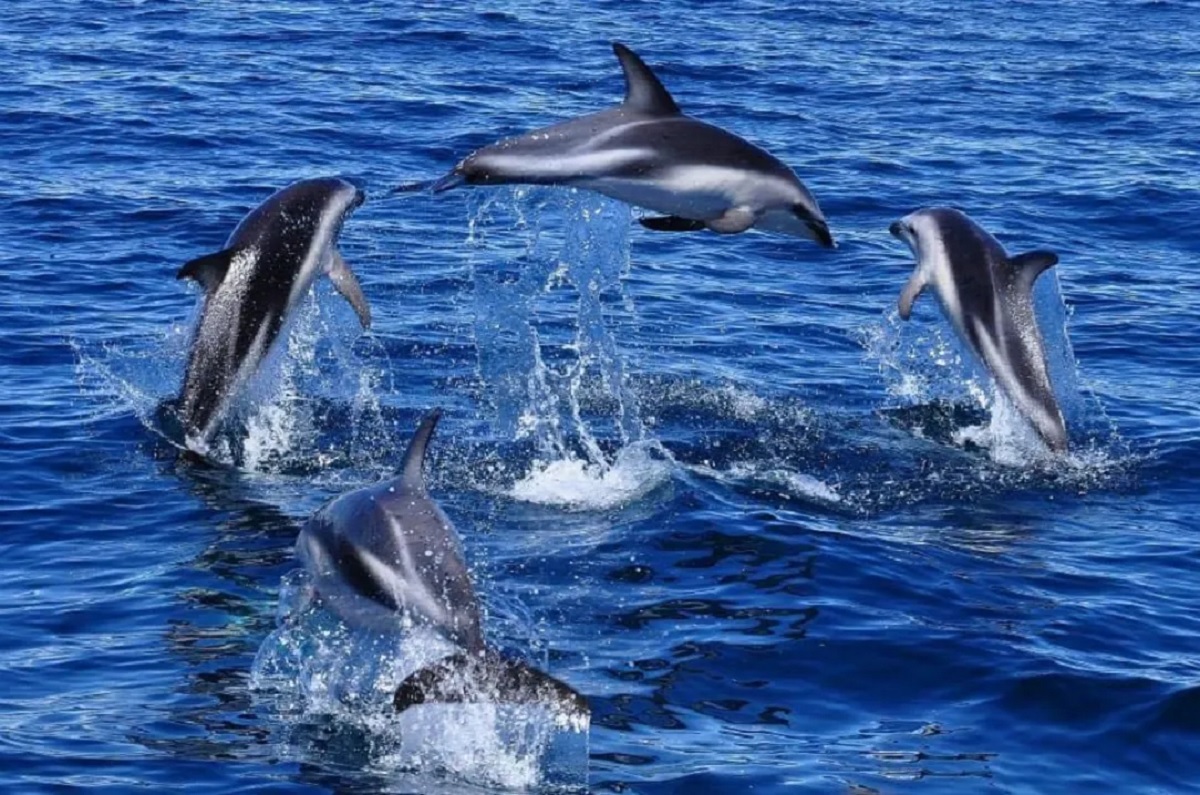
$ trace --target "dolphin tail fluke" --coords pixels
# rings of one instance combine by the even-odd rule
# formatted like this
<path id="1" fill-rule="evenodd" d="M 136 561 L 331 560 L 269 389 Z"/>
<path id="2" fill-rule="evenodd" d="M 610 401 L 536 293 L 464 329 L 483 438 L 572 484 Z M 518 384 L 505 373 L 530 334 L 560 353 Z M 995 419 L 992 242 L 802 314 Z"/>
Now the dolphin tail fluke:
<path id="1" fill-rule="evenodd" d="M 429 442 L 442 415 L 442 408 L 434 408 L 425 415 L 409 444 L 403 460 L 400 478 L 403 487 L 424 493 L 425 489 L 423 466 Z"/>
<path id="2" fill-rule="evenodd" d="M 357 315 L 363 328 L 368 329 L 371 323 L 371 311 L 357 278 L 342 257 L 339 251 L 334 248 L 328 271 L 328 275 L 338 293 L 348 301 Z"/>
<path id="3" fill-rule="evenodd" d="M 622 43 L 613 42 L 613 49 L 622 67 L 626 82 L 626 96 L 623 104 L 630 108 L 644 113 L 656 115 L 676 115 L 681 112 L 675 101 L 656 76 L 646 65 L 639 56 Z"/>
<path id="4" fill-rule="evenodd" d="M 573 727 L 582 728 L 590 718 L 590 709 L 584 696 L 563 682 L 521 661 L 507 659 L 495 651 L 488 649 L 479 654 L 459 652 L 413 673 L 402 682 L 395 693 L 394 706 L 398 713 L 415 706 L 430 703 L 486 703 L 539 705 L 552 709 L 562 721 Z"/>

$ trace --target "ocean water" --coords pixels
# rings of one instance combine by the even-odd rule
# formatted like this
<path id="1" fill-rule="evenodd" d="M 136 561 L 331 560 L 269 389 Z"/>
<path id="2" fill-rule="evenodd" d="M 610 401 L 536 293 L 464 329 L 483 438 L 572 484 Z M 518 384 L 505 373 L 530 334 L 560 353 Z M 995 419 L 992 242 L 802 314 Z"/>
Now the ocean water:
<path id="1" fill-rule="evenodd" d="M 0 792 L 263 792 L 988 793 L 1200 791 L 1200 405 L 1200 223 L 1200 4 L 1186 0 L 983 3 L 545 3 L 231 2 L 7 0 L 0 14 L 0 334 Z M 437 404 L 447 411 L 432 452 L 431 487 L 460 532 L 495 644 L 573 684 L 593 705 L 586 732 L 499 707 L 428 708 L 397 718 L 385 698 L 404 668 L 440 653 L 436 638 L 355 635 L 309 601 L 291 549 L 304 518 L 327 499 L 392 472 L 421 413 Z M 839 249 L 772 235 L 662 234 L 641 229 L 626 206 L 572 190 L 494 188 L 388 197 L 393 185 L 439 176 L 470 150 L 500 137 L 616 103 L 624 91 L 611 40 L 637 49 L 688 112 L 756 141 L 792 165 L 822 203 Z M 217 466 L 179 455 L 157 410 L 178 389 L 199 293 L 173 276 L 183 262 L 218 248 L 248 209 L 291 180 L 328 173 L 361 179 L 370 197 L 346 224 L 341 246 L 375 311 L 369 334 L 327 283 L 319 284 L 241 407 Z M 962 207 L 1014 251 L 1052 247 L 1061 263 L 1038 282 L 1037 302 L 1075 449 L 1065 461 L 1042 459 L 951 334 L 931 294 L 901 323 L 894 305 L 913 263 L 887 224 L 930 203 Z"/>

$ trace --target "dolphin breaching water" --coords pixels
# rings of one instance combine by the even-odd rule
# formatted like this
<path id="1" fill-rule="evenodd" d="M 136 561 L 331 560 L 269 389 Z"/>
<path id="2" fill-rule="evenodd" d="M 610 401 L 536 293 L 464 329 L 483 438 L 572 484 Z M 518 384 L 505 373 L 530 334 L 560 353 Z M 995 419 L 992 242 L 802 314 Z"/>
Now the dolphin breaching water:
<path id="1" fill-rule="evenodd" d="M 363 191 L 341 178 L 316 178 L 299 181 L 281 189 L 248 214 L 233 231 L 222 250 L 188 262 L 178 272 L 177 279 L 192 278 L 204 288 L 203 309 L 193 340 L 182 388 L 176 406 L 189 445 L 205 448 L 240 390 L 255 373 L 279 337 L 290 314 L 322 271 L 329 276 L 338 292 L 350 302 L 365 329 L 370 323 L 370 310 L 356 278 L 342 258 L 336 246 L 345 218 L 364 201 Z"/>
<path id="2" fill-rule="evenodd" d="M 1037 322 L 1032 293 L 1036 277 L 1059 261 L 1055 252 L 1037 250 L 1009 257 L 999 242 L 965 214 L 952 208 L 938 207 L 919 210 L 891 224 L 890 232 L 908 244 L 918 262 L 898 301 L 899 317 L 909 319 L 914 301 L 927 285 L 933 285 L 944 312 L 959 335 L 986 366 L 998 386 L 1054 453 L 1064 453 L 1068 447 L 1068 437 L 1063 416 L 1051 384 L 1043 340 Z"/>
<path id="3" fill-rule="evenodd" d="M 304 526 L 297 541 L 297 554 L 308 571 L 317 596 L 349 626 L 387 632 L 401 630 L 405 619 L 432 627 L 462 650 L 411 674 L 399 686 L 393 699 L 398 713 L 423 703 L 514 703 L 546 706 L 571 727 L 585 726 L 590 714 L 586 698 L 560 681 L 520 661 L 503 656 L 486 642 L 482 624 L 482 613 L 463 555 L 456 529 L 437 503 L 428 495 L 423 469 L 426 451 L 442 412 L 437 408 L 425 416 L 410 443 L 399 476 L 343 495 L 318 510 Z"/>
<path id="4" fill-rule="evenodd" d="M 727 131 L 685 115 L 656 76 L 634 52 L 618 42 L 612 45 L 624 73 L 627 94 L 621 105 L 511 138 L 482 148 L 462 160 L 451 173 L 432 185 L 435 193 L 464 183 L 490 185 L 511 184 L 564 185 L 590 190 L 663 215 L 640 219 L 645 228 L 666 231 L 693 231 L 707 228 L 728 235 L 754 228 L 814 239 L 824 247 L 836 247 L 825 218 L 814 196 L 785 164 L 759 147 Z"/>

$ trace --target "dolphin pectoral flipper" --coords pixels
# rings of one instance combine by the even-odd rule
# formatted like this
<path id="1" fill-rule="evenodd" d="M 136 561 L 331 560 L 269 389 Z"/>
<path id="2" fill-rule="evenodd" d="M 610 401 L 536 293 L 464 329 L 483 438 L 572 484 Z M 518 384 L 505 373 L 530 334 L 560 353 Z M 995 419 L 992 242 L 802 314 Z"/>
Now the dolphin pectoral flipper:
<path id="1" fill-rule="evenodd" d="M 901 319 L 908 320 L 911 314 L 913 304 L 927 285 L 927 280 L 922 268 L 917 268 L 910 277 L 903 289 L 898 301 L 898 309 Z"/>
<path id="2" fill-rule="evenodd" d="M 624 105 L 635 110 L 654 115 L 679 115 L 680 110 L 672 97 L 655 75 L 637 54 L 619 42 L 614 42 L 612 47 L 621 65 L 626 82 L 626 93 Z"/>
<path id="3" fill-rule="evenodd" d="M 363 328 L 369 328 L 371 323 L 371 310 L 355 275 L 343 259 L 339 251 L 334 248 L 328 271 L 328 275 L 338 293 L 348 301 L 356 313 Z"/>
<path id="4" fill-rule="evenodd" d="M 656 216 L 654 217 L 641 217 L 638 222 L 645 228 L 656 231 L 679 232 L 701 231 L 707 227 L 704 221 L 684 218 L 677 216 Z"/>
<path id="5" fill-rule="evenodd" d="M 707 227 L 721 234 L 735 234 L 743 232 L 751 228 L 755 224 L 756 214 L 750 208 L 742 207 L 732 207 L 719 217 L 706 222 Z"/>
<path id="6" fill-rule="evenodd" d="M 206 293 L 210 293 L 216 289 L 224 279 L 227 273 L 233 257 L 236 253 L 234 249 L 223 249 L 223 250 L 194 259 L 184 264 L 176 274 L 177 279 L 191 278 L 201 285 Z"/>
<path id="7" fill-rule="evenodd" d="M 397 688 L 393 702 L 396 712 L 403 712 L 411 707 L 428 703 L 488 703 L 535 704 L 555 709 L 574 726 L 590 718 L 590 709 L 584 696 L 559 680 L 520 661 L 506 659 L 491 648 L 474 653 L 457 653 L 419 670 L 407 677 Z"/>
<path id="8" fill-rule="evenodd" d="M 1025 291 L 1031 291 L 1038 276 L 1058 262 L 1058 257 L 1056 253 L 1046 250 L 1034 250 L 1009 258 L 1008 265 L 1011 271 L 1011 284 Z"/>

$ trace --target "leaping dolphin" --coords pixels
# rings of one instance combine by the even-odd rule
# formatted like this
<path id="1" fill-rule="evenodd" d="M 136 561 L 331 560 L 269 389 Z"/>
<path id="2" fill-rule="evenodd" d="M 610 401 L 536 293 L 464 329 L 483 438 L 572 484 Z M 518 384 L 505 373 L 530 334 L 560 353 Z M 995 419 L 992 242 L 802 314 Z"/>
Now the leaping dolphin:
<path id="1" fill-rule="evenodd" d="M 454 527 L 439 505 L 428 494 L 422 468 L 426 450 L 442 412 L 437 408 L 424 417 L 407 449 L 399 476 L 376 485 L 346 493 L 317 511 L 300 531 L 296 553 L 309 572 L 318 596 L 349 625 L 395 632 L 404 617 L 430 625 L 463 649 L 410 675 L 399 686 L 393 700 L 398 712 L 426 702 L 488 703 L 533 703 L 552 707 L 573 726 L 590 716 L 586 698 L 564 683 L 517 660 L 508 659 L 487 644 L 482 627 L 482 615 Z"/>
<path id="2" fill-rule="evenodd" d="M 202 447 L 209 442 L 237 393 L 258 368 L 274 344 L 288 316 L 322 271 L 329 275 L 336 289 L 351 303 L 364 327 L 370 326 L 370 311 L 356 278 L 335 247 L 346 216 L 364 201 L 364 192 L 339 177 L 301 180 L 276 192 L 246 216 L 233 231 L 222 250 L 188 262 L 178 271 L 177 278 L 192 278 L 204 288 L 203 310 L 193 340 L 177 408 L 188 442 Z"/>
<path id="3" fill-rule="evenodd" d="M 787 166 L 764 150 L 727 131 L 685 115 L 656 76 L 635 53 L 621 43 L 612 44 L 624 72 L 627 93 L 621 105 L 486 146 L 463 159 L 450 173 L 432 186 L 436 192 L 462 184 L 522 184 L 579 186 L 665 215 L 640 220 L 647 228 L 666 231 L 692 231 L 706 228 L 729 235 L 755 228 L 810 238 L 827 247 L 835 246 L 824 215 L 813 195 Z"/>
<path id="4" fill-rule="evenodd" d="M 955 209 L 936 207 L 919 210 L 891 224 L 890 232 L 908 244 L 918 262 L 897 303 L 901 319 L 909 319 L 915 299 L 928 284 L 934 287 L 944 312 L 958 333 L 988 369 L 997 384 L 1053 452 L 1062 453 L 1068 449 L 1068 437 L 1063 416 L 1051 384 L 1043 340 L 1037 323 L 1031 291 L 1038 276 L 1059 261 L 1055 253 L 1038 249 L 1009 258 L 1000 243 L 965 214 Z"/>

